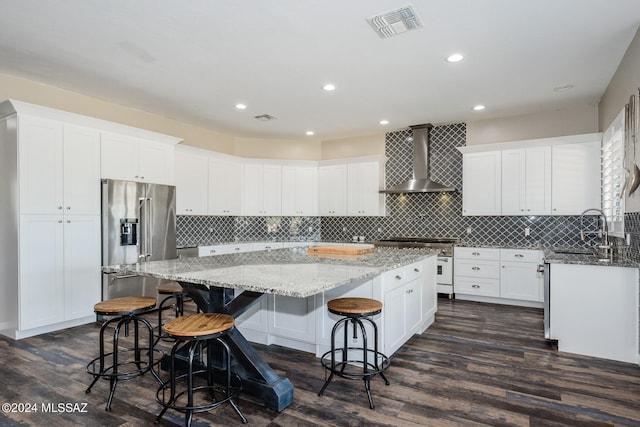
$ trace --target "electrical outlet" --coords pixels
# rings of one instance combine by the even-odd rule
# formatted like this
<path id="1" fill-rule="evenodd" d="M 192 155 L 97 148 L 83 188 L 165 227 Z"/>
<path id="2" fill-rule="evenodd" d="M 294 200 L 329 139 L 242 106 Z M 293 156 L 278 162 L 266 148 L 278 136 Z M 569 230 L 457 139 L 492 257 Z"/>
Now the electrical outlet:
<path id="1" fill-rule="evenodd" d="M 525 237 L 529 237 L 530 235 L 530 229 L 529 227 L 525 227 L 524 232 Z"/>
<path id="2" fill-rule="evenodd" d="M 473 232 L 472 231 L 471 227 L 467 227 L 466 230 L 466 234 L 469 235 Z"/>

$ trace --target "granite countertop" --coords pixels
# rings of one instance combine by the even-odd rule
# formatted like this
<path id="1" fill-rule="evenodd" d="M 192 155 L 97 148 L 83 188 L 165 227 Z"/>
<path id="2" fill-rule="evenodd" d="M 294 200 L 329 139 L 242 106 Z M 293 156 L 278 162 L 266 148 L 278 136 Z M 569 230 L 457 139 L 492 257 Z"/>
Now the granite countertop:
<path id="1" fill-rule="evenodd" d="M 265 251 L 148 262 L 137 264 L 102 266 L 103 273 L 113 273 L 134 274 L 199 284 L 297 297 L 307 297 L 346 284 L 359 280 L 368 280 L 384 272 L 437 255 L 437 251 L 426 249 L 410 249 L 376 248 L 374 253 L 362 255 L 324 255 L 308 254 L 306 248 L 291 248 Z"/>
<path id="2" fill-rule="evenodd" d="M 588 265 L 601 266 L 624 267 L 629 267 L 636 268 L 640 267 L 639 263 L 619 257 L 615 257 L 604 260 L 600 260 L 599 257 L 594 254 L 566 253 L 558 253 L 558 248 L 544 249 L 544 262 L 552 264 L 569 264 Z M 571 251 L 571 249 L 566 249 L 566 251 Z"/>

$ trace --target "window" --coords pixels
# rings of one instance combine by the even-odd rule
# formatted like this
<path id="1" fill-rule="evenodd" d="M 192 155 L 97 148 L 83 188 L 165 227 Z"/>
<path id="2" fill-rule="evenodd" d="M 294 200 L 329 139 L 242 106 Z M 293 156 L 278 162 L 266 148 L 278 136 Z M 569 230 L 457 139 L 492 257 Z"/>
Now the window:
<path id="1" fill-rule="evenodd" d="M 625 166 L 625 152 L 626 148 L 625 141 L 625 108 L 620 113 L 613 121 L 603 136 L 601 157 L 602 209 L 608 220 L 609 235 L 624 238 L 624 227 L 625 193 L 628 189 L 624 184 L 630 173 L 630 169 Z"/>

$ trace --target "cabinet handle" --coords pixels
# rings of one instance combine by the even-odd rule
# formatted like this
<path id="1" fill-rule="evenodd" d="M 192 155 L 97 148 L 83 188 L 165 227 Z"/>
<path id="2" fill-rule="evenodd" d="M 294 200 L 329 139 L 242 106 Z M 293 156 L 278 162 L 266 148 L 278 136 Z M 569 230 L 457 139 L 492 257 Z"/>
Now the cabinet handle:
<path id="1" fill-rule="evenodd" d="M 473 269 L 472 270 L 478 271 L 479 269 L 480 271 L 480 267 L 475 266 L 471 268 Z"/>
<path id="2" fill-rule="evenodd" d="M 477 288 L 475 289 L 480 288 L 480 285 L 475 284 L 471 286 L 473 287 L 471 288 Z"/>
<path id="3" fill-rule="evenodd" d="M 62 223 L 63 221 L 62 220 L 58 220 L 58 223 Z"/>
<path id="4" fill-rule="evenodd" d="M 418 268 L 414 268 L 414 272 L 420 272 L 420 269 Z"/>
<path id="5" fill-rule="evenodd" d="M 210 253 L 214 253 L 217 251 L 215 250 L 210 250 Z"/>
<path id="6" fill-rule="evenodd" d="M 65 222 L 69 223 L 72 221 L 68 220 Z"/>
<path id="7" fill-rule="evenodd" d="M 70 210 L 71 208 L 72 207 L 68 206 L 67 205 L 66 210 Z"/>
<path id="8" fill-rule="evenodd" d="M 62 206 L 58 206 L 57 208 L 58 210 L 62 210 L 63 207 Z"/>
<path id="9" fill-rule="evenodd" d="M 140 179 L 144 179 L 146 177 L 142 176 L 141 175 Z"/>
<path id="10" fill-rule="evenodd" d="M 414 292 L 412 291 L 414 290 L 410 289 L 405 292 L 408 294 L 410 294 Z"/>
<path id="11" fill-rule="evenodd" d="M 396 275 L 395 278 L 396 280 L 400 280 L 403 278 L 399 275 Z"/>
<path id="12" fill-rule="evenodd" d="M 522 258 L 525 256 L 521 254 L 515 254 L 514 256 L 518 258 Z"/>
<path id="13" fill-rule="evenodd" d="M 478 256 L 481 254 L 478 252 L 473 252 L 472 255 L 474 256 Z"/>

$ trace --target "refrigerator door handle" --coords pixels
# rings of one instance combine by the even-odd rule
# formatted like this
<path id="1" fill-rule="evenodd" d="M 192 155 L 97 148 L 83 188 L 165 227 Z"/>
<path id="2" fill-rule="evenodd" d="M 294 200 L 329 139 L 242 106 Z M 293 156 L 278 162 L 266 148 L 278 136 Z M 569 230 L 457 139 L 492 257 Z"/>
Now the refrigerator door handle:
<path id="1" fill-rule="evenodd" d="M 153 207 L 152 198 L 147 198 L 148 209 L 147 210 L 147 224 L 149 229 L 149 233 L 147 235 L 147 241 L 146 246 L 147 244 L 146 253 L 147 257 L 151 257 L 153 253 L 153 242 L 154 230 L 153 217 L 154 219 L 153 212 Z"/>
<path id="2" fill-rule="evenodd" d="M 146 202 L 146 198 L 143 197 L 139 198 L 138 211 L 138 216 L 141 223 L 139 227 L 139 252 L 138 259 L 145 262 L 147 255 L 147 245 L 148 233 L 147 228 L 148 226 L 147 209 L 145 209 Z"/>

